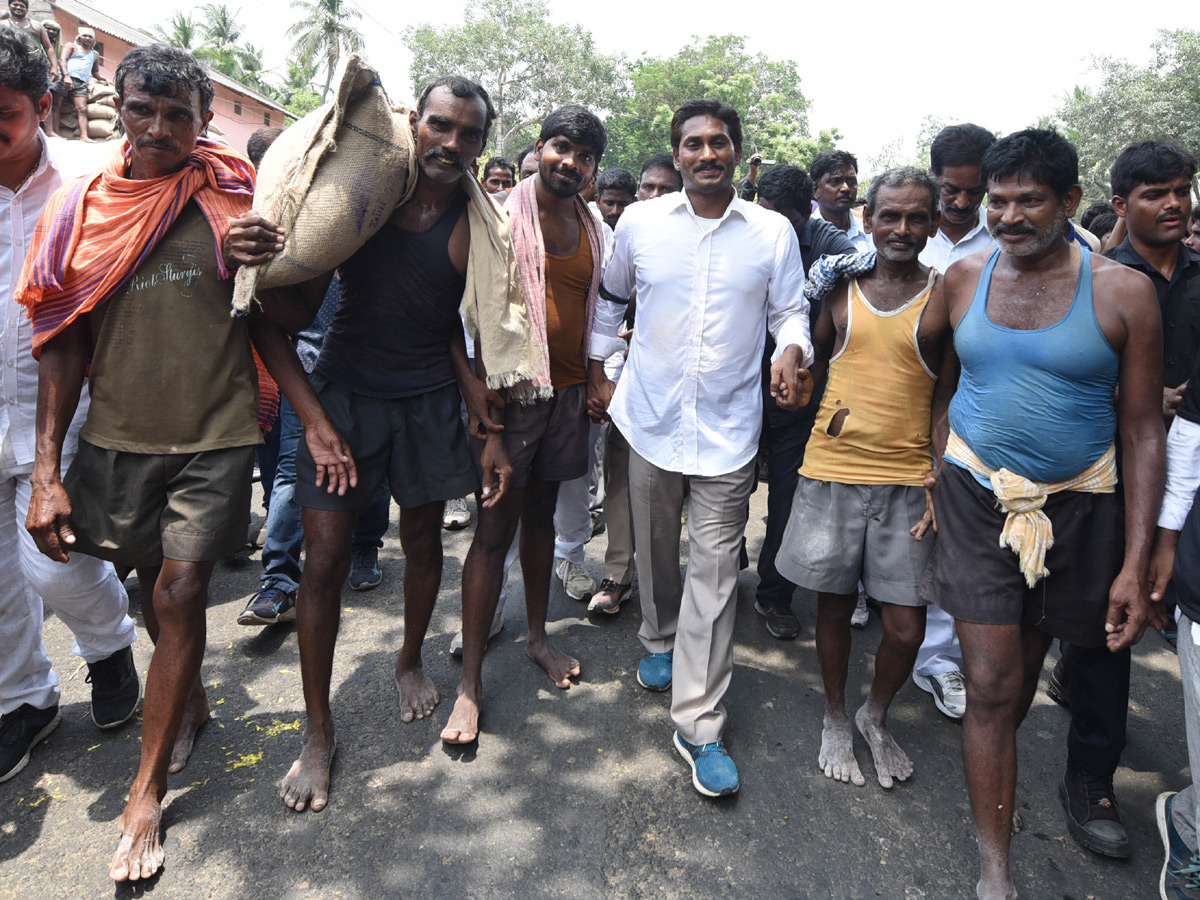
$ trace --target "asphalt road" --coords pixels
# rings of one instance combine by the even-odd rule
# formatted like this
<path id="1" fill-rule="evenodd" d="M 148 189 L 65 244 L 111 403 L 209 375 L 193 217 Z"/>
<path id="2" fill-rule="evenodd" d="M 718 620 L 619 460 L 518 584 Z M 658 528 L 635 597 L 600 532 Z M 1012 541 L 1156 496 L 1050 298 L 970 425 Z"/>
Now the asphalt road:
<path id="1" fill-rule="evenodd" d="M 828 781 L 817 767 L 822 699 L 812 627 L 816 598 L 802 594 L 794 605 L 806 628 L 794 643 L 771 639 L 753 611 L 754 569 L 742 572 L 727 744 L 743 775 L 740 794 L 718 802 L 700 797 L 672 746 L 667 695 L 645 692 L 635 682 L 639 612 L 635 600 L 614 617 L 593 619 L 554 582 L 550 599 L 551 634 L 584 664 L 578 684 L 562 692 L 524 655 L 522 590 L 514 570 L 506 627 L 487 653 L 484 732 L 476 748 L 450 752 L 437 737 L 450 708 L 445 698 L 430 721 L 400 722 L 391 668 L 402 637 L 400 588 L 404 564 L 393 526 L 381 556 L 385 581 L 371 593 L 346 590 L 332 692 L 340 744 L 328 809 L 296 815 L 279 802 L 277 784 L 297 753 L 303 712 L 294 626 L 249 629 L 234 623 L 261 570 L 257 553 L 221 563 L 212 583 L 204 677 L 217 719 L 202 731 L 187 769 L 172 778 L 164 818 L 167 866 L 143 886 L 113 886 L 106 877 L 124 798 L 138 761 L 140 724 L 101 734 L 88 719 L 86 671 L 70 653 L 70 635 L 57 619 L 47 622 L 46 641 L 63 683 L 63 723 L 20 775 L 0 787 L 0 898 L 81 898 L 150 894 L 157 898 L 348 898 L 352 900 L 448 898 L 898 898 L 908 900 L 973 897 L 978 863 L 960 757 L 960 728 L 909 682 L 892 708 L 893 730 L 916 764 L 914 778 L 888 792 L 878 787 L 864 742 L 855 744 L 868 784 L 861 788 Z M 1135 651 L 1128 748 L 1115 781 L 1134 849 L 1130 861 L 1102 860 L 1073 843 L 1057 799 L 1069 716 L 1040 693 L 1020 735 L 1019 805 L 1026 828 L 1014 841 L 1015 878 L 1023 898 L 1118 900 L 1155 897 L 1161 856 L 1152 803 L 1159 790 L 1182 788 L 1189 778 L 1177 660 L 1170 645 L 1151 633 Z M 461 565 L 473 530 L 447 535 L 443 586 L 426 646 L 425 666 L 446 699 L 453 697 L 460 667 L 445 651 L 458 624 Z M 864 695 L 880 633 L 876 616 L 854 639 L 849 697 Z M 752 560 L 762 539 L 765 492 L 754 497 L 748 537 Z M 588 568 L 598 577 L 605 539 L 601 534 L 588 547 Z M 143 633 L 134 649 L 144 674 L 151 647 Z M 130 580 L 133 603 L 140 624 L 135 580 Z"/>

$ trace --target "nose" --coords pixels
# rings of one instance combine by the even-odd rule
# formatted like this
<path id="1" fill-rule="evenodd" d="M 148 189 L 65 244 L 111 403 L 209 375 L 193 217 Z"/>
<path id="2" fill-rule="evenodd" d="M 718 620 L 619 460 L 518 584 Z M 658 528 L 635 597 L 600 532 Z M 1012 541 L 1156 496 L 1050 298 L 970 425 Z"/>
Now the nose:
<path id="1" fill-rule="evenodd" d="M 702 144 L 699 156 L 700 160 L 711 160 L 716 158 L 715 151 L 710 143 L 706 142 Z"/>

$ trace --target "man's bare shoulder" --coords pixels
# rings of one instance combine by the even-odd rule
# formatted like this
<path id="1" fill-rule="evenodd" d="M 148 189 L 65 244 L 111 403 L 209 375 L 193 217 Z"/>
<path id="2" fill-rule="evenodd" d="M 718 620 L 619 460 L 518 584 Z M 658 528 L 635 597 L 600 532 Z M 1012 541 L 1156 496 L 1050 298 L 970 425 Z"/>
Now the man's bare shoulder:
<path id="1" fill-rule="evenodd" d="M 1097 298 L 1114 302 L 1121 306 L 1132 304 L 1139 306 L 1148 302 L 1157 303 L 1157 294 L 1149 277 L 1140 271 L 1094 253 L 1092 259 L 1093 291 Z"/>

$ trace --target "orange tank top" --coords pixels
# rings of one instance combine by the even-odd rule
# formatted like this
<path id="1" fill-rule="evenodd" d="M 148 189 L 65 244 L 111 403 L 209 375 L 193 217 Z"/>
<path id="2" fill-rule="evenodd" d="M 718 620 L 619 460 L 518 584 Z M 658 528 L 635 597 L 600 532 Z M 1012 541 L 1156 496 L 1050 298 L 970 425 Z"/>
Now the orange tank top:
<path id="1" fill-rule="evenodd" d="M 580 221 L 579 247 L 572 257 L 557 257 L 546 253 L 545 268 L 546 315 L 547 339 L 552 387 L 555 391 L 586 382 L 587 377 L 583 354 L 583 347 L 587 300 L 593 269 L 591 248 L 586 229 Z"/>
<path id="2" fill-rule="evenodd" d="M 825 392 L 807 445 L 800 473 L 811 479 L 849 484 L 888 484 L 920 486 L 932 465 L 930 430 L 931 401 L 936 375 L 927 368 L 916 343 L 917 327 L 930 295 L 935 273 L 932 269 L 925 289 L 896 310 L 884 312 L 875 309 L 860 291 L 856 278 L 850 282 L 846 334 L 843 345 L 831 361 Z"/>

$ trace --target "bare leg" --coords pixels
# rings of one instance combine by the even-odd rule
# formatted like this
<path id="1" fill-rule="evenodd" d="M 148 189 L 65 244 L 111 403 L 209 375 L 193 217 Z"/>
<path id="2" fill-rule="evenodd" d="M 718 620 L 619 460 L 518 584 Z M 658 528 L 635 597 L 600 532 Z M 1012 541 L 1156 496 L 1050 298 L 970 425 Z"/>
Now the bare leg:
<path id="1" fill-rule="evenodd" d="M 51 112 L 46 121 L 46 132 L 48 136 L 56 136 L 60 125 L 61 108 L 62 98 L 58 92 L 52 92 L 52 107 Z"/>
<path id="2" fill-rule="evenodd" d="M 553 561 L 555 534 L 553 520 L 559 483 L 531 479 L 525 491 L 525 500 L 521 518 L 520 558 L 524 577 L 528 631 L 526 654 L 545 670 L 557 687 L 567 689 L 571 686 L 570 678 L 580 674 L 580 663 L 557 649 L 550 641 L 546 633 L 549 588 Z"/>
<path id="3" fill-rule="evenodd" d="M 848 675 L 848 660 L 852 642 L 850 622 L 857 600 L 856 593 L 840 594 L 820 592 L 818 596 L 818 608 L 816 630 L 816 642 L 826 698 L 821 747 L 818 762 L 826 777 L 862 786 L 865 782 L 853 753 L 853 735 L 845 704 L 845 688 Z"/>
<path id="4" fill-rule="evenodd" d="M 308 807 L 315 811 L 323 809 L 328 801 L 330 774 L 336 743 L 329 698 L 333 659 L 340 618 L 341 586 L 348 574 L 355 514 L 305 508 L 301 514 L 306 538 L 306 554 L 297 603 L 297 629 L 306 717 L 301 753 L 281 782 L 280 797 L 287 806 L 299 812 Z"/>
<path id="5" fill-rule="evenodd" d="M 1014 900 L 1018 896 L 1011 877 L 1010 854 L 1017 770 L 1016 732 L 1031 703 L 1039 668 L 1052 638 L 1045 634 L 1019 625 L 980 625 L 957 621 L 958 633 L 962 645 L 969 706 L 963 721 L 963 748 L 964 766 L 979 843 L 981 876 L 976 890 L 980 900 Z"/>
<path id="6" fill-rule="evenodd" d="M 404 577 L 404 640 L 395 665 L 395 678 L 399 696 L 402 721 L 409 722 L 429 716 L 440 699 L 436 687 L 422 672 L 421 649 L 436 601 L 443 568 L 443 555 L 441 537 L 444 503 L 437 502 L 418 507 L 402 509 L 400 521 L 400 538 L 406 561 Z"/>
<path id="7" fill-rule="evenodd" d="M 88 133 L 87 126 L 88 122 L 87 107 L 87 102 L 86 98 L 74 97 L 73 103 L 77 113 L 79 125 L 79 140 L 86 142 L 93 142 Z"/>
<path id="8" fill-rule="evenodd" d="M 186 766 L 198 732 L 211 717 L 210 709 L 198 670 L 197 675 L 190 691 L 172 749 L 168 772 L 174 775 Z M 145 625 L 153 643 L 157 644 L 159 628 L 154 601 L 155 589 L 162 567 L 138 568 L 138 577 Z"/>
<path id="9" fill-rule="evenodd" d="M 859 731 L 868 742 L 875 763 L 877 778 L 882 788 L 891 789 L 895 780 L 904 781 L 913 773 L 913 763 L 892 737 L 886 723 L 887 712 L 894 697 L 910 675 L 923 638 L 926 613 L 925 607 L 909 607 L 885 603 L 882 608 L 883 636 L 875 660 L 875 674 L 868 699 L 856 713 L 855 721 Z"/>
<path id="10" fill-rule="evenodd" d="M 524 500 L 525 489 L 510 488 L 496 506 L 489 508 L 480 504 L 475 534 L 463 568 L 462 585 L 463 668 L 456 702 L 440 739 L 451 744 L 470 744 L 478 738 L 482 696 L 481 669 L 488 633 L 499 597 L 505 557 L 515 534 Z"/>
<path id="11" fill-rule="evenodd" d="M 160 869 L 164 858 L 159 835 L 161 804 L 167 789 L 167 772 L 173 746 L 180 728 L 186 703 L 199 675 L 206 639 L 205 610 L 208 584 L 214 564 L 166 560 L 151 591 L 142 601 L 149 631 L 151 620 L 156 633 L 155 648 L 146 680 L 141 760 L 120 824 L 121 836 L 109 870 L 113 881 L 134 881 L 151 877 Z"/>

